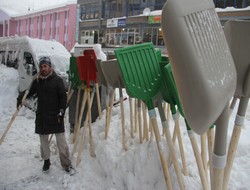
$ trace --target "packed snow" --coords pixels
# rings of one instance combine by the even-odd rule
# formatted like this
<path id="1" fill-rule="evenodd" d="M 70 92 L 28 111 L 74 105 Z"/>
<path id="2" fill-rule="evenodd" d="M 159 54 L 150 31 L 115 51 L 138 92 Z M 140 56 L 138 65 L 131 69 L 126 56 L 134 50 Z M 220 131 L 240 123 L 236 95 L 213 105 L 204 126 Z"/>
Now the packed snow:
<path id="1" fill-rule="evenodd" d="M 92 125 L 92 131 L 96 157 L 91 157 L 89 151 L 88 132 L 84 133 L 86 139 L 84 149 L 81 155 L 81 163 L 76 168 L 76 160 L 78 153 L 75 153 L 72 158 L 72 162 L 77 171 L 74 176 L 69 176 L 62 168 L 60 164 L 55 138 L 52 138 L 51 145 L 51 160 L 52 164 L 49 173 L 42 173 L 43 161 L 40 156 L 39 137 L 34 131 L 34 125 L 35 113 L 23 106 L 14 121 L 2 144 L 0 146 L 0 190 L 59 190 L 63 189 L 72 190 L 134 190 L 132 189 L 151 190 L 153 189 L 160 190 L 166 189 L 164 178 L 157 148 L 154 138 L 148 141 L 144 141 L 140 144 L 138 132 L 134 133 L 134 139 L 130 138 L 129 100 L 125 100 L 125 119 L 127 151 L 123 150 L 122 143 L 121 116 L 120 106 L 113 107 L 111 123 L 109 130 L 108 139 L 104 139 L 105 116 L 106 111 L 102 111 L 102 118 L 95 121 Z M 229 188 L 231 190 L 247 190 L 250 186 L 250 142 L 249 138 L 250 134 L 250 109 L 248 108 L 245 125 L 242 131 L 235 160 L 233 166 Z M 0 65 L 0 135 L 2 135 L 16 110 L 16 103 L 18 80 L 18 74 L 15 69 Z M 188 175 L 184 177 L 186 189 L 198 190 L 202 189 L 198 171 L 194 156 L 183 119 L 180 119 L 181 132 L 187 165 Z M 178 189 L 178 184 L 173 164 L 170 164 L 169 168 L 173 189 Z M 65 119 L 66 138 L 71 152 L 73 148 L 70 138 L 68 118 L 68 110 Z M 234 124 L 234 120 L 238 103 L 237 103 L 230 119 L 228 137 L 230 137 Z M 164 148 L 165 157 L 168 158 L 168 147 L 163 136 L 162 139 L 162 144 Z M 176 147 L 179 164 L 182 168 L 179 150 L 176 142 Z M 173 133 L 174 123 L 170 117 L 170 127 L 171 133 Z M 159 118 L 157 118 L 159 127 L 161 132 L 161 123 Z M 200 137 L 196 136 L 197 141 L 200 146 Z M 127 95 L 125 89 L 123 94 Z"/>

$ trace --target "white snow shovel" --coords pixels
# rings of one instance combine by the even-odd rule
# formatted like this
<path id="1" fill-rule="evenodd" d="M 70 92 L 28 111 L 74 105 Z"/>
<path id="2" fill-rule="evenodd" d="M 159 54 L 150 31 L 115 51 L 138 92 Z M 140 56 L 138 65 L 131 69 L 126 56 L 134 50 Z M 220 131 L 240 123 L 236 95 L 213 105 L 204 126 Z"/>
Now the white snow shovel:
<path id="1" fill-rule="evenodd" d="M 249 99 L 250 95 L 250 56 L 249 52 L 250 48 L 250 21 L 242 21 L 238 20 L 236 21 L 228 21 L 225 23 L 224 30 L 235 64 L 237 73 L 237 84 L 235 94 L 234 96 L 240 98 L 240 100 L 234 127 L 230 143 L 228 150 L 227 162 L 226 167 L 224 173 L 224 179 L 223 188 L 224 190 L 228 189 L 228 186 L 231 170 L 236 152 L 240 136 L 241 130 L 244 125 L 244 121 Z"/>
<path id="2" fill-rule="evenodd" d="M 177 87 L 186 117 L 190 126 L 196 133 L 201 134 L 207 131 L 212 124 L 216 123 L 216 133 L 214 146 L 213 163 L 213 176 L 212 178 L 213 190 L 222 189 L 223 179 L 223 173 L 226 162 L 226 148 L 228 120 L 228 113 L 229 109 L 228 104 L 235 90 L 236 84 L 236 72 L 233 60 L 223 31 L 212 0 L 192 0 L 188 1 L 178 0 L 168 0 L 165 4 L 162 11 L 162 25 L 164 40 L 168 50 L 169 57 Z"/>

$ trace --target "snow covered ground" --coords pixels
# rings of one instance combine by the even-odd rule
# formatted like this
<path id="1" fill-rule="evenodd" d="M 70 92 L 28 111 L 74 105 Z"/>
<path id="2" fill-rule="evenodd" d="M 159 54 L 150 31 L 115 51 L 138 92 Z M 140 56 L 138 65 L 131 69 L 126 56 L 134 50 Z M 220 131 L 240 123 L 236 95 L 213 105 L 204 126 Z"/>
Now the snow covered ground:
<path id="1" fill-rule="evenodd" d="M 153 190 L 153 189 L 160 190 L 166 189 L 166 187 L 155 141 L 144 141 L 141 145 L 139 142 L 139 136 L 137 132 L 133 141 L 130 136 L 129 103 L 127 99 L 125 102 L 125 119 L 126 135 L 128 150 L 124 151 L 122 147 L 121 118 L 120 106 L 118 106 L 113 109 L 108 139 L 104 141 L 105 109 L 101 119 L 93 123 L 92 130 L 96 157 L 91 157 L 89 153 L 88 132 L 86 134 L 86 143 L 82 155 L 80 165 L 76 168 L 77 172 L 74 176 L 70 176 L 65 173 L 60 164 L 58 153 L 54 138 L 52 139 L 51 148 L 51 159 L 52 163 L 50 172 L 46 174 L 42 172 L 42 168 L 43 162 L 40 156 L 39 139 L 38 135 L 34 133 L 34 122 L 35 116 L 33 112 L 28 109 L 23 107 L 18 114 L 7 135 L 4 141 L 0 146 L 0 190 L 59 190 L 63 189 L 74 190 Z M 235 160 L 232 171 L 229 187 L 230 190 L 247 190 L 250 186 L 250 124 L 250 108 L 248 108 L 244 129 L 242 131 Z M 18 75 L 16 70 L 0 65 L 0 135 L 2 135 L 16 109 L 16 103 L 18 79 Z M 187 163 L 188 176 L 184 176 L 186 189 L 198 190 L 202 189 L 197 167 L 190 142 L 184 125 L 183 118 L 180 123 L 184 149 Z M 173 189 L 178 189 L 178 184 L 173 165 L 169 167 Z M 236 112 L 237 104 L 230 119 L 228 137 L 230 137 L 234 124 L 234 120 Z M 66 128 L 66 137 L 69 143 L 70 151 L 74 148 L 70 143 L 70 139 L 68 117 L 65 118 Z M 164 137 L 161 139 L 167 155 L 168 149 Z M 72 159 L 73 165 L 76 165 L 77 152 Z M 170 119 L 170 130 L 173 131 L 174 122 Z M 177 143 L 178 162 L 181 164 L 181 160 Z M 200 138 L 196 136 L 197 142 L 200 142 Z M 159 117 L 158 119 L 158 125 L 161 127 Z"/>

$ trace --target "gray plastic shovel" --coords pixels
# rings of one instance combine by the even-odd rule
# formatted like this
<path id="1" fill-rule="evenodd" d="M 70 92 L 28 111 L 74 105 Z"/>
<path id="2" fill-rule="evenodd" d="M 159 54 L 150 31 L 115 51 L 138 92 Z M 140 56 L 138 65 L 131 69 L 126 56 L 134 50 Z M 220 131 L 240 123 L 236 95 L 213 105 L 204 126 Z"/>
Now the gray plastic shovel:
<path id="1" fill-rule="evenodd" d="M 121 107 L 120 105 L 122 116 L 122 139 L 123 149 L 126 150 L 128 149 L 126 144 L 125 125 L 125 118 L 123 101 L 123 97 L 122 88 L 125 88 L 122 76 L 118 63 L 116 59 L 112 59 L 112 60 L 103 61 L 101 64 L 101 67 L 105 78 L 108 84 L 109 84 L 114 88 L 119 88 L 120 103 Z"/>
<path id="2" fill-rule="evenodd" d="M 212 178 L 213 190 L 222 189 L 223 179 L 223 173 L 226 162 L 226 147 L 227 139 L 228 115 L 229 108 L 228 104 L 235 90 L 236 84 L 236 72 L 233 60 L 223 31 L 212 0 L 191 0 L 187 1 L 179 0 L 168 0 L 165 4 L 162 11 L 162 25 L 164 40 L 167 47 L 171 66 L 186 118 L 191 128 L 198 134 L 202 134 L 208 130 L 211 125 L 216 124 L 216 131 L 214 147 L 213 162 L 213 176 Z"/>
<path id="3" fill-rule="evenodd" d="M 223 188 L 224 190 L 228 189 L 228 185 L 231 171 L 236 152 L 237 146 L 239 141 L 241 130 L 244 125 L 244 121 L 249 99 L 250 95 L 250 21 L 242 21 L 239 20 L 235 21 L 228 21 L 225 23 L 224 30 L 235 64 L 237 73 L 237 84 L 235 93 L 234 97 L 239 97 L 240 99 L 237 115 L 235 120 L 235 124 L 231 138 L 230 144 L 228 150 L 227 162 L 226 167 L 224 173 L 224 181 Z"/>
<path id="4" fill-rule="evenodd" d="M 109 101 L 109 85 L 104 75 L 102 68 L 102 62 L 101 60 L 97 60 L 96 65 L 98 73 L 98 82 L 99 82 L 106 87 L 106 101 L 105 99 L 106 106 L 106 110 L 105 127 L 105 138 L 106 140 L 108 136 L 108 132 L 109 126 L 110 118 L 109 116 L 111 115 L 113 103 L 114 101 L 114 90 L 112 90 L 111 101 Z"/>

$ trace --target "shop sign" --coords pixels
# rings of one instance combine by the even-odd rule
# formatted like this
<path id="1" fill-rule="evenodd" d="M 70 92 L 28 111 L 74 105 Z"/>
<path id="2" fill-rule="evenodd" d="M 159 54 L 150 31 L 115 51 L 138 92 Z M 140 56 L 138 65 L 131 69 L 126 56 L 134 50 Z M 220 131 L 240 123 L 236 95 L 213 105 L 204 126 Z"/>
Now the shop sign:
<path id="1" fill-rule="evenodd" d="M 161 16 L 159 15 L 154 16 L 150 15 L 152 16 L 148 16 L 148 24 L 161 23 Z"/>
<path id="2" fill-rule="evenodd" d="M 118 18 L 114 18 L 110 19 L 107 19 L 107 28 L 123 27 L 127 26 L 126 25 L 126 19 L 124 18 L 116 19 Z"/>
<path id="3" fill-rule="evenodd" d="M 120 19 L 118 19 L 118 27 L 125 27 L 126 25 L 126 19 L 124 18 Z"/>

